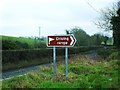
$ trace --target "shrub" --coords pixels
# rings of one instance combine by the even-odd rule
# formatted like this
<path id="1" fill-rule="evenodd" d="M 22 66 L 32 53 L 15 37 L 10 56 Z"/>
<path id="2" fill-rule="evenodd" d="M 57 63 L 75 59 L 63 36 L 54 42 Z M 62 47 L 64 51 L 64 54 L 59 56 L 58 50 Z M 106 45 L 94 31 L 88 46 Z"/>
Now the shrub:
<path id="1" fill-rule="evenodd" d="M 51 57 L 52 55 L 52 50 L 50 49 L 40 49 L 36 50 L 6 50 L 2 51 L 2 57 L 3 55 L 2 60 L 3 63 L 9 63 L 7 62 L 13 63 L 17 63 L 21 61 L 27 60 L 28 61 L 35 59 L 39 59 L 45 57 Z"/>
<path id="2" fill-rule="evenodd" d="M 120 60 L 120 51 L 116 52 L 114 52 L 111 54 L 110 55 L 108 59 L 116 59 Z"/>
<path id="3" fill-rule="evenodd" d="M 2 40 L 2 49 L 5 50 L 10 50 L 13 49 L 11 50 L 20 49 L 20 48 L 14 41 L 8 40 Z"/>
<path id="4" fill-rule="evenodd" d="M 15 41 L 16 45 L 23 49 L 29 49 L 30 48 L 28 44 L 27 43 L 23 43 L 19 41 Z"/>
<path id="5" fill-rule="evenodd" d="M 104 58 L 105 60 L 113 51 L 114 50 L 107 48 L 102 48 L 98 50 L 98 54 Z"/>
<path id="6" fill-rule="evenodd" d="M 46 48 L 46 46 L 47 48 L 46 43 L 42 42 L 37 42 L 39 43 L 35 43 L 34 47 L 37 48 Z"/>
<path id="7" fill-rule="evenodd" d="M 36 59 L 45 58 L 43 57 L 48 57 L 48 58 L 53 56 L 53 49 L 51 48 L 46 48 L 42 49 L 35 49 L 21 50 L 3 50 L 2 53 L 2 60 L 3 64 L 6 63 L 10 62 L 11 63 L 17 63 L 21 61 L 27 60 L 28 61 Z M 74 48 L 69 48 L 69 55 L 72 54 L 77 54 L 83 52 L 85 52 L 90 50 L 94 50 L 99 47 L 76 47 Z M 65 55 L 65 49 L 63 48 L 57 48 L 56 52 L 57 56 L 61 56 Z"/>
<path id="8" fill-rule="evenodd" d="M 115 47 L 110 47 L 106 46 L 106 47 L 98 49 L 98 52 L 97 53 L 105 59 L 107 59 L 105 58 L 110 59 L 108 57 L 114 52 L 118 52 L 120 50 Z M 116 54 L 118 53 L 114 53 L 114 55 Z"/>

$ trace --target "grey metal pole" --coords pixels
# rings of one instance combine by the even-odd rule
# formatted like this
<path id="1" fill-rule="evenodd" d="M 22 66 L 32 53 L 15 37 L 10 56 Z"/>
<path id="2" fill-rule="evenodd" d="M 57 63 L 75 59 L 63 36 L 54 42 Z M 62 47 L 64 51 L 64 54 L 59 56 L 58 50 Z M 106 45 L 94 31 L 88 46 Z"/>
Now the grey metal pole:
<path id="1" fill-rule="evenodd" d="M 40 39 L 40 31 L 41 27 L 39 27 L 39 41 Z"/>
<path id="2" fill-rule="evenodd" d="M 53 47 L 53 65 L 54 63 L 53 68 L 53 74 L 56 75 L 56 47 Z"/>
<path id="3" fill-rule="evenodd" d="M 68 47 L 66 47 L 65 50 L 65 57 L 66 69 L 65 73 L 66 75 L 66 80 L 68 76 Z"/>

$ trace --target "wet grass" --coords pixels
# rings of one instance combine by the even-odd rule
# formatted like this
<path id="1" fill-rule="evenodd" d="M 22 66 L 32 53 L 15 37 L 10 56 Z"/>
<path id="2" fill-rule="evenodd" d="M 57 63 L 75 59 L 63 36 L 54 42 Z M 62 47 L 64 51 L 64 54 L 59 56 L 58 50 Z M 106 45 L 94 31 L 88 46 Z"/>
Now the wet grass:
<path id="1" fill-rule="evenodd" d="M 57 74 L 55 77 L 53 74 L 53 67 L 52 63 L 50 67 L 45 67 L 44 65 L 41 69 L 41 70 L 28 73 L 28 74 L 23 76 L 19 76 L 12 78 L 8 80 L 4 80 L 2 86 L 4 88 L 12 88 L 10 89 L 17 88 L 118 88 L 116 89 L 120 88 L 118 80 L 118 75 L 119 65 L 118 67 L 119 61 L 117 60 L 104 61 L 100 61 L 90 60 L 90 59 L 80 55 L 73 57 L 69 59 L 69 64 L 68 68 L 69 72 L 67 80 L 66 78 L 64 72 L 65 74 L 65 67 L 64 60 L 62 63 L 58 63 L 57 66 Z"/>

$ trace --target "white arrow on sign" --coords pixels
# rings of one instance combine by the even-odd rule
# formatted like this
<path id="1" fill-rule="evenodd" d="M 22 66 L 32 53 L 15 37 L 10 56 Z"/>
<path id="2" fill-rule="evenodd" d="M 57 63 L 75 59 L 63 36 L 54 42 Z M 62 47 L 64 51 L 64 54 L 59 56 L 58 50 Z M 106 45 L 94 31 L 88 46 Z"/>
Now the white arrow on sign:
<path id="1" fill-rule="evenodd" d="M 52 38 L 49 38 L 49 45 L 51 41 L 56 40 Z"/>
<path id="2" fill-rule="evenodd" d="M 71 41 L 70 45 L 73 45 L 74 41 L 73 37 L 71 36 L 70 35 Z"/>

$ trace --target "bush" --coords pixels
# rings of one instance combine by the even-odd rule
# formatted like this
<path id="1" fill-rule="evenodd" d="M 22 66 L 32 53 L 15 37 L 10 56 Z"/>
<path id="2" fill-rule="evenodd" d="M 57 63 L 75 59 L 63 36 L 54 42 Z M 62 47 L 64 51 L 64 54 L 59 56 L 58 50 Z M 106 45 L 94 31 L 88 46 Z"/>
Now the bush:
<path id="1" fill-rule="evenodd" d="M 4 39 L 3 37 L 2 42 L 2 50 L 16 50 L 29 49 L 42 48 L 46 48 L 46 43 L 44 42 L 40 42 L 39 40 L 39 42 L 36 40 L 32 40 L 30 43 L 29 38 L 27 43 L 26 41 L 28 40 L 24 41 L 26 40 L 16 40 L 17 39 L 21 39 L 20 38 L 16 38 L 15 40 L 15 37 L 14 40 L 10 39 L 12 40 L 8 39 Z"/>
<path id="2" fill-rule="evenodd" d="M 13 63 L 17 63 L 21 61 L 27 60 L 28 61 L 36 59 L 39 59 L 45 57 L 51 57 L 52 55 L 52 50 L 50 49 L 40 49 L 36 50 L 8 50 L 2 51 L 2 57 L 3 55 L 2 60 L 3 63 L 9 63 L 7 62 Z"/>
<path id="3" fill-rule="evenodd" d="M 29 49 L 30 48 L 28 44 L 27 43 L 23 43 L 19 41 L 15 41 L 16 45 L 18 46 L 22 49 Z"/>
<path id="4" fill-rule="evenodd" d="M 110 55 L 108 59 L 114 59 L 112 60 L 116 59 L 120 60 L 120 51 L 116 52 L 114 52 Z"/>
<path id="5" fill-rule="evenodd" d="M 30 50 L 32 49 L 26 50 L 3 50 L 2 53 L 2 57 L 3 55 L 2 60 L 3 64 L 6 63 L 10 62 L 11 63 L 17 63 L 21 61 L 27 60 L 28 61 L 36 59 L 39 59 L 47 57 L 50 58 L 48 57 L 53 57 L 53 49 L 51 48 L 46 48 L 42 49 L 34 49 Z M 91 51 L 89 50 L 94 50 L 99 47 L 76 47 L 74 48 L 69 48 L 68 53 L 70 54 L 68 55 L 73 54 L 77 54 L 82 52 Z M 57 48 L 56 51 L 57 56 L 61 56 L 65 55 L 65 48 Z"/>
<path id="6" fill-rule="evenodd" d="M 20 48 L 14 41 L 8 40 L 2 40 L 2 50 L 11 50 L 20 49 Z"/>
<path id="7" fill-rule="evenodd" d="M 84 52 L 90 51 L 91 50 L 95 50 L 99 48 L 98 46 L 88 46 L 90 47 L 86 46 L 80 46 L 82 47 L 78 47 L 70 48 L 69 51 L 70 54 L 78 54 Z"/>
<path id="8" fill-rule="evenodd" d="M 98 50 L 98 55 L 102 56 L 105 60 L 113 51 L 113 50 L 108 48 L 102 48 Z"/>
<path id="9" fill-rule="evenodd" d="M 47 48 L 46 43 L 42 42 L 38 42 L 40 43 L 36 43 L 35 46 L 37 48 L 46 48 L 46 46 Z"/>
<path id="10" fill-rule="evenodd" d="M 98 55 L 102 56 L 105 60 L 106 58 L 109 59 L 108 57 L 114 52 L 118 52 L 119 50 L 115 47 L 111 47 L 105 46 L 107 47 L 101 48 L 99 49 L 97 53 L 98 53 Z"/>

